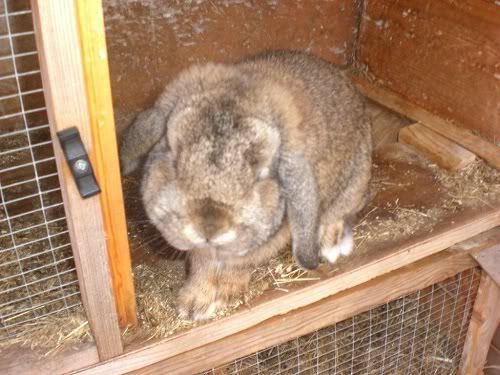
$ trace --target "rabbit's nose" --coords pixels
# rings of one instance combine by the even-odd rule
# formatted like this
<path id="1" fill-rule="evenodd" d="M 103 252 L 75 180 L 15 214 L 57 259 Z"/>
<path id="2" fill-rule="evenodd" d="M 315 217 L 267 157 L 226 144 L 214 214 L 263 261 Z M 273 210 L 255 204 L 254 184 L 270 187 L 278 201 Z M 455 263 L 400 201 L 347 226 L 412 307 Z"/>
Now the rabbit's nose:
<path id="1" fill-rule="evenodd" d="M 207 222 L 209 223 L 205 223 L 202 229 L 202 233 L 205 237 L 206 238 L 210 240 L 213 237 L 219 232 L 219 227 L 218 223 L 214 222 Z"/>
<path id="2" fill-rule="evenodd" d="M 229 230 L 231 226 L 231 218 L 227 209 L 221 205 L 204 201 L 198 211 L 198 220 L 195 220 L 198 231 L 205 239 L 210 240 L 216 238 Z"/>
<path id="3" fill-rule="evenodd" d="M 225 239 L 224 235 L 229 232 L 229 224 L 226 220 L 222 220 L 218 219 L 220 220 L 206 221 L 200 230 L 200 234 L 205 237 L 207 241 L 211 241 L 216 243 L 219 242 L 223 242 Z"/>

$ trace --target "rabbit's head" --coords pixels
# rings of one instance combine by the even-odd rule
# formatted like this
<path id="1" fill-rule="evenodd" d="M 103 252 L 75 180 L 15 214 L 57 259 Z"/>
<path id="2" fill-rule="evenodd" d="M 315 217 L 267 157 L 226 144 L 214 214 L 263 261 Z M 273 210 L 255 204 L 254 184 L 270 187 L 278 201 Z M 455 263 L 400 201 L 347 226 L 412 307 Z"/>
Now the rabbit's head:
<path id="1" fill-rule="evenodd" d="M 183 250 L 206 248 L 214 250 L 222 256 L 243 256 L 250 253 L 264 242 L 279 229 L 284 217 L 285 205 L 279 185 L 276 167 L 280 145 L 280 132 L 266 120 L 249 113 L 241 103 L 226 93 L 215 95 L 211 93 L 194 99 L 175 108 L 168 117 L 166 131 L 149 154 L 142 183 L 142 194 L 147 213 L 154 224 L 168 241 L 177 248 Z"/>

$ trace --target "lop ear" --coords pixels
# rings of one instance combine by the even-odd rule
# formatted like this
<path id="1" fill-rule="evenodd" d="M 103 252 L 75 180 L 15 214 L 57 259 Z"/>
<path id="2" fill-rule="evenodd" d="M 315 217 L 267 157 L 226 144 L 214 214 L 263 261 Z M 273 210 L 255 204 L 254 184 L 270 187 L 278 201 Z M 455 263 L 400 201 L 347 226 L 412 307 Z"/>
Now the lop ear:
<path id="1" fill-rule="evenodd" d="M 142 112 L 138 115 L 132 125 L 127 128 L 122 136 L 120 151 L 120 157 L 122 173 L 126 175 L 134 171 L 143 161 L 146 155 L 152 148 L 165 132 L 165 127 L 167 115 L 160 108 L 154 107 Z"/>
<path id="2" fill-rule="evenodd" d="M 316 181 L 312 168 L 307 160 L 300 153 L 288 153 L 285 155 L 281 155 L 279 162 L 279 175 L 284 192 L 286 201 L 286 209 L 288 221 L 291 229 L 293 254 L 296 260 L 301 267 L 309 270 L 316 269 L 319 265 L 318 232 L 319 200 Z"/>
<path id="3" fill-rule="evenodd" d="M 181 136 L 183 126 L 187 123 L 189 117 L 195 110 L 191 107 L 183 107 L 185 108 L 174 109 L 170 116 L 168 120 L 168 126 L 166 132 L 167 137 L 168 141 L 168 147 L 171 151 L 174 156 L 177 156 L 179 144 L 179 140 L 181 139 L 182 135 Z"/>
<path id="4" fill-rule="evenodd" d="M 258 118 L 249 118 L 256 132 L 255 144 L 250 155 L 248 155 L 253 161 L 259 178 L 266 178 L 269 174 L 273 164 L 277 157 L 281 142 L 281 137 L 278 129 L 265 121 Z"/>
<path id="5" fill-rule="evenodd" d="M 153 147 L 166 132 L 167 122 L 172 113 L 177 106 L 179 101 L 179 97 L 184 90 L 188 90 L 189 84 L 188 76 L 182 74 L 181 77 L 168 84 L 163 92 L 157 100 L 153 107 L 142 112 L 138 115 L 133 123 L 124 131 L 121 142 L 120 150 L 120 154 L 122 173 L 127 174 L 133 171 L 145 160 L 145 156 L 151 151 Z"/>

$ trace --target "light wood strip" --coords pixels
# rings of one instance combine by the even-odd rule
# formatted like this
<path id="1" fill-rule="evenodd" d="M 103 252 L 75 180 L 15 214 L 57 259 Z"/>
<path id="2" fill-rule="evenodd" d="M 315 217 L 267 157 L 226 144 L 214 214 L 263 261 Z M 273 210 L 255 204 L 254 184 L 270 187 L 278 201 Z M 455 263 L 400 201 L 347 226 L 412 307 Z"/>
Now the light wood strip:
<path id="1" fill-rule="evenodd" d="M 474 305 L 471 320 L 465 342 L 459 374 L 464 375 L 478 375 L 482 374 L 492 339 L 500 321 L 500 288 L 490 276 L 486 272 L 482 272 L 478 293 Z"/>
<path id="2" fill-rule="evenodd" d="M 100 359 L 104 360 L 120 354 L 123 350 L 114 297 L 107 253 L 101 203 L 97 195 L 85 200 L 81 198 L 57 140 L 56 132 L 74 126 L 78 128 L 91 160 L 95 163 L 95 154 L 93 149 L 81 54 L 78 33 L 75 3 L 71 1 L 45 0 L 31 0 L 44 89 L 59 175 L 64 203 L 83 303 L 97 347 Z"/>
<path id="3" fill-rule="evenodd" d="M 0 374 L 5 375 L 46 375 L 65 374 L 99 362 L 98 353 L 95 344 L 82 344 L 73 346 L 53 355 L 44 356 L 44 357 L 28 348 L 10 347 L 6 350 L 2 350 L 0 358 Z"/>
<path id="4" fill-rule="evenodd" d="M 107 53 L 101 0 L 76 0 L 79 32 L 83 58 L 83 63 L 93 146 L 95 161 L 94 165 L 101 192 L 100 196 L 106 234 L 107 247 L 112 274 L 113 286 L 120 325 L 123 329 L 128 325 L 137 325 L 136 306 L 128 239 L 128 234 L 125 215 L 117 145 L 108 67 Z"/>

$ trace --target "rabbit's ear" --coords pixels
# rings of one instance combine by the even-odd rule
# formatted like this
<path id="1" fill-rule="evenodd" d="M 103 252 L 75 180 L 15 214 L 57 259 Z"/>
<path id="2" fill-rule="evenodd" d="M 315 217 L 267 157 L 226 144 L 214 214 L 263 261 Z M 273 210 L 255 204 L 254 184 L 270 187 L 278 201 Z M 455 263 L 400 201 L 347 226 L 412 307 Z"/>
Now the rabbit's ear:
<path id="1" fill-rule="evenodd" d="M 189 120 L 190 114 L 194 113 L 193 107 L 189 107 L 178 108 L 174 109 L 171 114 L 168 120 L 167 133 L 166 131 L 168 142 L 168 147 L 174 156 L 175 158 L 177 155 L 179 146 L 179 142 L 182 138 L 183 129 L 189 129 Z"/>
<path id="2" fill-rule="evenodd" d="M 134 171 L 140 165 L 144 158 L 165 132 L 166 118 L 165 112 L 155 106 L 140 113 L 130 127 L 125 130 L 123 135 L 120 148 L 120 157 L 122 173 L 126 175 Z"/>
<path id="3" fill-rule="evenodd" d="M 256 170 L 258 177 L 262 179 L 267 178 L 270 173 L 273 163 L 277 158 L 278 152 L 280 147 L 281 139 L 279 131 L 276 127 L 269 125 L 271 124 L 258 118 L 248 118 L 255 130 L 255 142 L 253 146 L 246 155 L 252 162 Z"/>
<path id="4" fill-rule="evenodd" d="M 300 153 L 288 153 L 285 155 L 281 155 L 279 163 L 279 175 L 284 192 L 286 201 L 287 216 L 292 236 L 292 243 L 293 255 L 300 266 L 306 269 L 315 269 L 319 266 L 318 232 L 319 200 L 316 181 L 311 165 Z"/>

